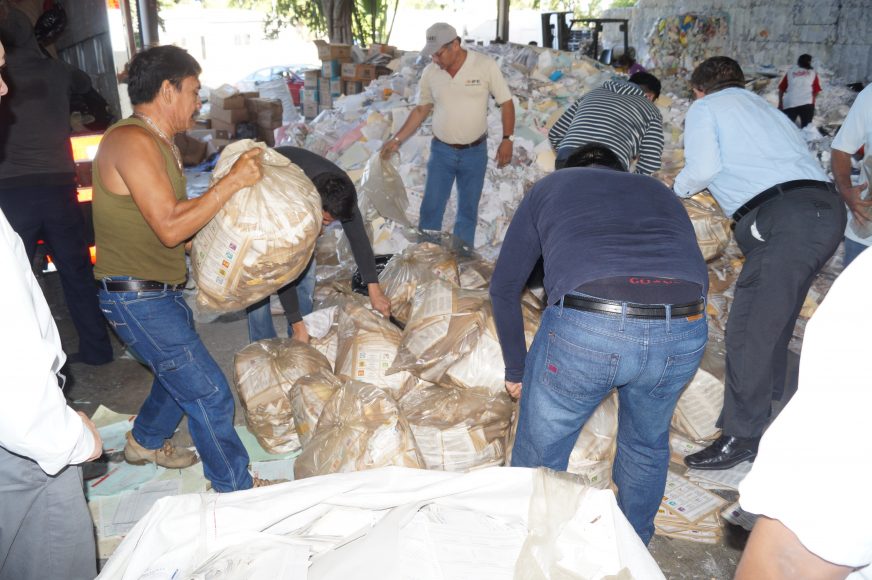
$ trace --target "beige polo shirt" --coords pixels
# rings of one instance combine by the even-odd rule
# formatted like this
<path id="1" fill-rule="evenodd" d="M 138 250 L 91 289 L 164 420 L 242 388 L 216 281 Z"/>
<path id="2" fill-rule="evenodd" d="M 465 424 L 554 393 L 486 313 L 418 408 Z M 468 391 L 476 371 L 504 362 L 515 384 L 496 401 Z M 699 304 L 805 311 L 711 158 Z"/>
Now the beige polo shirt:
<path id="1" fill-rule="evenodd" d="M 468 144 L 482 136 L 487 130 L 488 99 L 492 94 L 497 104 L 501 105 L 512 98 L 509 88 L 496 62 L 488 56 L 468 50 L 465 62 L 453 78 L 434 63 L 429 64 L 424 70 L 420 81 L 417 101 L 419 105 L 433 104 L 433 133 L 441 141 L 452 144 Z"/>

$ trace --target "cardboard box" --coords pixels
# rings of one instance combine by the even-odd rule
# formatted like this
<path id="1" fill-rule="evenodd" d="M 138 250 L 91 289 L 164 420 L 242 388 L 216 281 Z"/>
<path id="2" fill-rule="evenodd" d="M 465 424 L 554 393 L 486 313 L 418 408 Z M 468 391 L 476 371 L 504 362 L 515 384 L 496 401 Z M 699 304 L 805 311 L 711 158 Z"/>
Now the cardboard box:
<path id="1" fill-rule="evenodd" d="M 216 138 L 228 140 L 234 138 L 236 134 L 236 124 L 225 122 L 218 119 L 212 119 L 211 122 L 214 133 Z"/>
<path id="2" fill-rule="evenodd" d="M 388 44 L 372 43 L 369 48 L 369 55 L 380 54 L 386 54 L 390 56 L 394 56 L 397 51 L 396 47 Z"/>
<path id="3" fill-rule="evenodd" d="M 341 95 L 343 91 L 343 81 L 340 79 L 331 79 L 329 86 L 329 91 L 331 95 L 335 97 Z"/>
<path id="4" fill-rule="evenodd" d="M 215 137 L 212 141 L 213 144 L 219 152 L 222 149 L 232 141 L 232 139 L 227 139 Z"/>
<path id="5" fill-rule="evenodd" d="M 375 78 L 376 74 L 376 69 L 375 65 L 351 63 L 346 63 L 341 65 L 341 78 L 345 80 L 371 80 Z"/>
<path id="6" fill-rule="evenodd" d="M 346 44 L 329 44 L 322 40 L 316 40 L 315 42 L 318 52 L 318 58 L 323 61 L 344 58 L 351 59 L 351 46 Z"/>
<path id="7" fill-rule="evenodd" d="M 280 112 L 277 116 L 272 111 L 264 110 L 257 113 L 256 120 L 258 127 L 263 128 L 275 129 L 282 126 L 282 116 Z"/>
<path id="8" fill-rule="evenodd" d="M 243 108 L 234 109 L 210 108 L 210 117 L 213 121 L 213 128 L 214 126 L 214 120 L 222 121 L 226 123 L 235 124 L 249 119 L 248 112 L 244 105 L 244 99 L 243 101 Z"/>
<path id="9" fill-rule="evenodd" d="M 273 129 L 269 128 L 262 127 L 258 127 L 257 136 L 258 140 L 262 141 L 270 147 L 275 147 L 275 135 Z"/>
<path id="10" fill-rule="evenodd" d="M 179 133 L 174 136 L 174 142 L 180 152 L 182 160 L 184 166 L 192 166 L 197 165 L 205 159 L 207 152 L 207 143 L 185 133 Z"/>
<path id="11" fill-rule="evenodd" d="M 319 109 L 323 110 L 326 108 L 332 108 L 333 104 L 333 95 L 327 90 L 321 90 L 319 93 Z"/>
<path id="12" fill-rule="evenodd" d="M 300 100 L 302 104 L 318 104 L 319 100 L 319 91 L 316 89 L 302 89 L 300 92 Z"/>
<path id="13" fill-rule="evenodd" d="M 273 115 L 281 118 L 283 109 L 281 100 L 268 98 L 252 98 L 246 100 L 246 107 L 249 112 L 250 118 L 253 118 L 263 112 L 269 112 Z"/>
<path id="14" fill-rule="evenodd" d="M 334 59 L 332 60 L 327 60 L 322 62 L 321 75 L 321 85 L 323 85 L 325 79 L 340 78 L 343 64 L 350 62 L 350 59 Z"/>
<path id="15" fill-rule="evenodd" d="M 321 69 L 314 69 L 310 70 L 303 71 L 304 83 L 304 88 L 318 90 L 321 74 Z"/>
<path id="16" fill-rule="evenodd" d="M 362 81 L 344 81 L 344 95 L 351 95 L 358 94 L 362 92 L 364 87 Z"/>
<path id="17" fill-rule="evenodd" d="M 245 107 L 245 98 L 241 93 L 237 93 L 227 96 L 221 96 L 225 93 L 221 93 L 214 91 L 210 92 L 209 102 L 211 106 L 211 109 L 223 109 L 227 110 L 240 109 Z"/>
<path id="18" fill-rule="evenodd" d="M 255 98 L 256 98 L 260 96 L 259 92 L 257 91 L 247 91 L 239 93 L 246 99 Z"/>
<path id="19" fill-rule="evenodd" d="M 316 117 L 319 112 L 319 103 L 303 103 L 302 108 L 303 112 L 303 116 L 310 119 Z"/>

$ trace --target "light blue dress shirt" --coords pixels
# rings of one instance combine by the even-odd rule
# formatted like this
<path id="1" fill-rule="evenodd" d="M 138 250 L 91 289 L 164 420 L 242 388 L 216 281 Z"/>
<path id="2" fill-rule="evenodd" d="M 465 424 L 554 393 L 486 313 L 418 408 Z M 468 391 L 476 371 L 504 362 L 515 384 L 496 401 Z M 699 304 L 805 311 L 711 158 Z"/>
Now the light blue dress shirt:
<path id="1" fill-rule="evenodd" d="M 726 215 L 730 216 L 740 207 L 756 195 L 777 184 L 802 179 L 830 182 L 817 160 L 809 150 L 798 128 L 782 113 L 760 96 L 742 88 L 728 88 L 705 96 L 692 104 L 686 116 L 684 141 L 686 165 L 675 179 L 674 190 L 680 197 L 688 197 L 706 188 L 710 190 Z"/>

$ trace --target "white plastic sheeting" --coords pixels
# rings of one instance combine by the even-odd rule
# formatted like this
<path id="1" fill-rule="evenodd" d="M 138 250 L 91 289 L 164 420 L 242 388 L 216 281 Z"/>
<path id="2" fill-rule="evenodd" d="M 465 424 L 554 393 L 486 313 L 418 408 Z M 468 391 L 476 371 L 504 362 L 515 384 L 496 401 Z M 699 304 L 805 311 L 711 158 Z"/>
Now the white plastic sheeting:
<path id="1" fill-rule="evenodd" d="M 534 479 L 552 476 L 524 468 L 490 468 L 465 474 L 397 468 L 331 475 L 235 493 L 186 495 L 160 500 L 129 534 L 99 575 L 100 580 L 214 578 L 251 580 L 285 578 L 379 580 L 449 578 L 514 578 L 514 563 L 522 551 L 532 498 L 543 501 L 542 495 L 534 496 Z M 654 579 L 664 576 L 619 509 L 611 491 L 586 489 L 573 485 L 562 496 L 543 499 L 564 501 L 578 507 L 573 517 L 560 516 L 568 535 L 549 527 L 554 550 L 537 557 L 544 569 L 558 569 L 549 563 L 572 562 L 577 548 L 596 546 L 585 551 L 584 571 L 599 570 L 595 576 L 580 576 L 579 564 L 561 579 L 598 578 L 623 572 L 622 577 Z M 303 550 L 311 554 L 307 575 L 300 575 Z M 539 482 L 538 490 L 566 489 L 566 485 L 544 486 Z M 274 566 L 259 565 L 259 558 L 273 562 Z M 458 543 L 457 534 L 468 544 Z"/>

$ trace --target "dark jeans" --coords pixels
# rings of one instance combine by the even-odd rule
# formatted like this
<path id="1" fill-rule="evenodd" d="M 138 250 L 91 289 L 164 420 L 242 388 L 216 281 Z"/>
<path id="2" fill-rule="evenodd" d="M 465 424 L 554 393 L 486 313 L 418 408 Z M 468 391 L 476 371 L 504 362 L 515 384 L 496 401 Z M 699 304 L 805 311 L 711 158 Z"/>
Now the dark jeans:
<path id="1" fill-rule="evenodd" d="M 184 414 L 188 416 L 189 431 L 203 464 L 204 473 L 216 491 L 225 492 L 251 488 L 252 480 L 248 470 L 249 457 L 233 426 L 235 403 L 228 384 L 220 368 L 204 346 L 193 325 L 192 312 L 179 292 L 111 292 L 99 289 L 100 306 L 105 316 L 122 341 L 151 369 L 154 375 L 151 392 L 143 404 L 134 422 L 133 437 L 146 449 L 159 449 L 171 437 Z"/>
<path id="2" fill-rule="evenodd" d="M 707 322 L 704 316 L 688 318 L 642 319 L 574 310 L 562 307 L 562 302 L 546 309 L 526 361 L 517 434 L 512 453 L 512 466 L 529 467 L 545 466 L 557 470 L 564 470 L 582 427 L 602 400 L 617 388 L 619 399 L 617 450 L 613 471 L 619 506 L 644 543 L 648 543 L 654 531 L 653 521 L 663 496 L 669 460 L 669 426 L 680 392 L 695 374 L 704 352 L 707 339 Z"/>
<path id="3" fill-rule="evenodd" d="M 726 328 L 726 391 L 720 425 L 726 435 L 749 438 L 759 437 L 770 420 L 772 400 L 780 400 L 785 382 L 788 345 L 799 313 L 814 277 L 839 246 L 846 224 L 846 210 L 838 196 L 825 187 L 794 190 L 780 196 L 751 211 L 735 225 L 736 240 L 746 259 L 737 282 Z"/>
<path id="4" fill-rule="evenodd" d="M 799 127 L 803 128 L 812 122 L 815 111 L 815 105 L 812 104 L 784 109 L 782 110 L 794 124 L 799 120 Z"/>
<path id="5" fill-rule="evenodd" d="M 83 362 L 94 364 L 106 363 L 112 360 L 113 354 L 105 322 L 100 313 L 93 281 L 93 273 L 86 241 L 84 219 L 76 198 L 75 186 L 58 186 L 24 187 L 12 189 L 0 189 L 0 206 L 11 225 L 21 238 L 29 260 L 33 263 L 38 241 L 41 237 L 51 249 L 51 256 L 58 270 L 68 310 L 79 337 L 78 351 Z"/>

